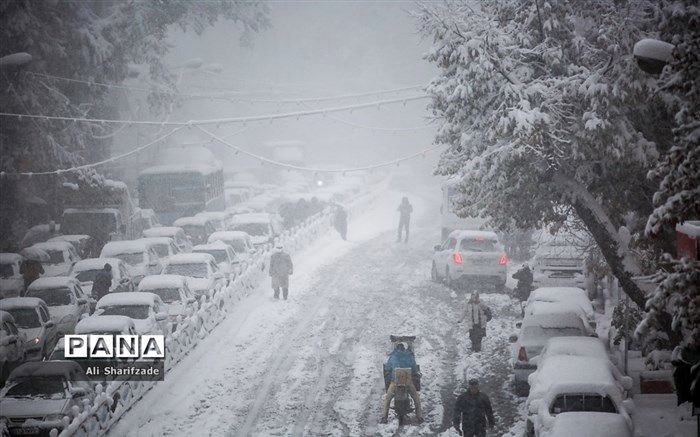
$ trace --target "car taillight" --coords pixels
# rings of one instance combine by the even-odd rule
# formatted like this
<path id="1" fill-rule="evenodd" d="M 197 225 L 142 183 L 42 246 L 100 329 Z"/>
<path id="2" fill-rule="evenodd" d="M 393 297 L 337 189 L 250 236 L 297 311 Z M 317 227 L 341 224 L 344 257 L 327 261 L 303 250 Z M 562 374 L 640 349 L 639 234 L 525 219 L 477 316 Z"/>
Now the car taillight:
<path id="1" fill-rule="evenodd" d="M 462 256 L 460 252 L 455 252 L 453 256 L 454 262 L 456 264 L 461 265 L 463 262 Z"/>
<path id="2" fill-rule="evenodd" d="M 519 350 L 518 356 L 518 360 L 521 361 L 525 362 L 528 361 L 527 353 L 526 352 L 525 347 L 523 347 L 521 346 Z"/>
<path id="3" fill-rule="evenodd" d="M 507 265 L 507 261 L 508 262 L 506 254 L 502 254 L 499 259 L 499 265 Z"/>

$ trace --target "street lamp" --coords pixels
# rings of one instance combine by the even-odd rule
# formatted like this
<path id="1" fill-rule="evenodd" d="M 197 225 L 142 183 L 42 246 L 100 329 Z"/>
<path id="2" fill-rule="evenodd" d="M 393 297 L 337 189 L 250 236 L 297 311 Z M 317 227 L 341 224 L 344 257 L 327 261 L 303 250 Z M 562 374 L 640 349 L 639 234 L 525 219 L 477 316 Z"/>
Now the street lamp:
<path id="1" fill-rule="evenodd" d="M 651 74 L 657 75 L 661 73 L 663 69 L 672 59 L 672 53 L 675 47 L 674 45 L 663 41 L 652 39 L 642 39 L 635 44 L 633 50 L 633 54 L 641 70 Z"/>

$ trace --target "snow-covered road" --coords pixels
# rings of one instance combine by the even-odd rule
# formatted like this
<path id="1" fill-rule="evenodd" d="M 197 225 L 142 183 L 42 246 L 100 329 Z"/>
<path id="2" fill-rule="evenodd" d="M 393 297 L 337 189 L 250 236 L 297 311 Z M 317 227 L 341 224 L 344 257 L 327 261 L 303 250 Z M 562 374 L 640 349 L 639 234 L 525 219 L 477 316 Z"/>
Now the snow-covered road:
<path id="1" fill-rule="evenodd" d="M 372 209 L 350 221 L 348 242 L 342 241 L 335 233 L 326 236 L 294 256 L 295 270 L 288 302 L 273 300 L 267 282 L 250 297 L 241 302 L 222 324 L 135 406 L 110 432 L 114 436 L 183 435 L 299 436 L 340 435 L 395 435 L 398 421 L 378 425 L 383 389 L 381 365 L 390 348 L 389 334 L 417 334 L 416 355 L 423 373 L 422 396 L 426 420 L 422 425 L 406 425 L 400 435 L 450 434 L 452 402 L 466 377 L 483 377 L 483 389 L 492 397 L 499 423 L 493 435 L 502 435 L 518 418 L 518 406 L 509 386 L 507 337 L 511 333 L 516 313 L 508 296 L 490 294 L 483 297 L 496 313 L 484 343 L 484 352 L 473 354 L 468 351 L 469 341 L 458 321 L 465 298 L 429 280 L 431 249 L 439 237 L 434 204 L 430 200 L 412 197 L 415 210 L 412 240 L 407 244 L 395 242 L 396 207 L 401 193 L 387 192 Z"/>

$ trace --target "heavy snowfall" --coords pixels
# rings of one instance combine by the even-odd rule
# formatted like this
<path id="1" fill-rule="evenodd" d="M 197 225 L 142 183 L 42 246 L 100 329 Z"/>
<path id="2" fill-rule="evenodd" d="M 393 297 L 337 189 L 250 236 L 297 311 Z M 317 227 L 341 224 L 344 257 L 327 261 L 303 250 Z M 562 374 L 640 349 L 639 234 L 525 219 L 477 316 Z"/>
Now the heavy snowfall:
<path id="1" fill-rule="evenodd" d="M 459 0 L 420 2 L 134 1 L 10 0 L 0 6 L 0 436 L 344 436 L 685 437 L 700 434 L 700 10 L 692 0 L 633 1 Z"/>

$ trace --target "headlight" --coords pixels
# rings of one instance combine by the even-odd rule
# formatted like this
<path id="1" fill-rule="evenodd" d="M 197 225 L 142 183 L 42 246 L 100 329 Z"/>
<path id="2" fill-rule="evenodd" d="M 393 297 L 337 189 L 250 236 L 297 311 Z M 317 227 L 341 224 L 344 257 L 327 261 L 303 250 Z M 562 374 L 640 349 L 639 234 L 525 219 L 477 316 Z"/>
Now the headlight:
<path id="1" fill-rule="evenodd" d="M 33 343 L 35 344 L 39 344 L 41 340 L 39 339 L 41 338 L 37 337 L 33 339 Z"/>

